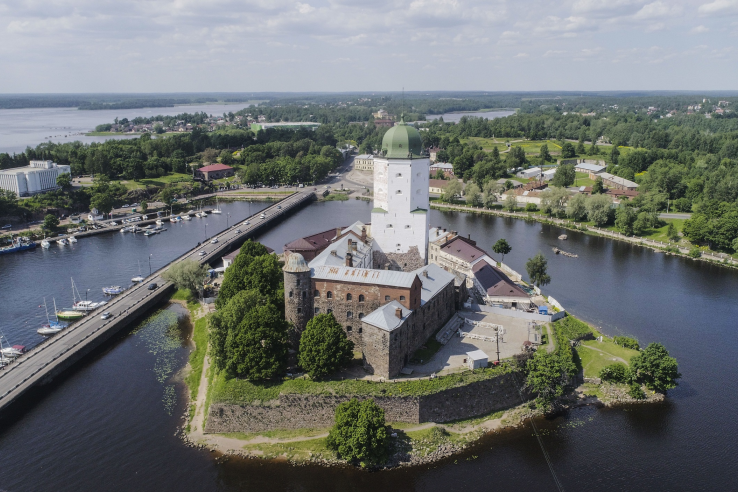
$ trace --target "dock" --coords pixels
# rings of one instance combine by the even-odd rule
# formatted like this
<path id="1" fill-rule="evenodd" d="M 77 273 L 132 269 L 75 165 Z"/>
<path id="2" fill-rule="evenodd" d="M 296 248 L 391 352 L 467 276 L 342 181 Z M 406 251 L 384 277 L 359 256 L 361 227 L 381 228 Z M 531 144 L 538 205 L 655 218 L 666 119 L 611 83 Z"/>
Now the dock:
<path id="1" fill-rule="evenodd" d="M 175 287 L 160 276 L 175 263 L 186 260 L 193 260 L 210 265 L 226 254 L 238 248 L 248 239 L 272 227 L 285 217 L 316 199 L 314 191 L 293 193 L 282 200 L 213 236 L 218 238 L 216 245 L 209 242 L 198 245 L 150 275 L 143 281 L 114 298 L 109 302 L 22 355 L 7 366 L 0 369 L 0 413 L 30 389 L 50 382 L 123 329 L 142 317 L 169 298 Z M 100 316 L 102 312 L 110 312 L 112 317 L 104 321 Z M 159 286 L 153 290 L 147 290 L 150 283 L 155 283 Z M 206 251 L 204 256 L 199 255 L 199 251 Z M 263 213 L 265 218 L 259 219 Z M 237 234 L 239 228 L 242 232 Z"/>

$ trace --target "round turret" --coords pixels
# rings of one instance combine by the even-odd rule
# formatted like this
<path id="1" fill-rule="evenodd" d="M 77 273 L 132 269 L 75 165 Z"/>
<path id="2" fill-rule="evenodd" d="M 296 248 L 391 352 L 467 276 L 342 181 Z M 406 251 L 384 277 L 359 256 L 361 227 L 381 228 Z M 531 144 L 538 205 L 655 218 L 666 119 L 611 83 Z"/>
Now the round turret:
<path id="1" fill-rule="evenodd" d="M 299 345 L 299 338 L 307 323 L 313 315 L 313 294 L 311 278 L 311 270 L 303 256 L 297 253 L 288 253 L 283 269 L 285 304 L 285 318 L 293 324 L 295 329 L 290 335 L 291 342 L 295 351 Z"/>
<path id="2" fill-rule="evenodd" d="M 386 158 L 406 159 L 411 158 L 422 158 L 421 152 L 422 148 L 422 140 L 420 134 L 417 129 L 406 124 L 403 117 L 400 123 L 391 128 L 385 133 L 382 143 L 382 152 Z"/>
<path id="3" fill-rule="evenodd" d="M 298 253 L 289 253 L 284 266 L 283 271 L 292 273 L 303 272 L 309 272 L 310 268 L 302 255 Z"/>

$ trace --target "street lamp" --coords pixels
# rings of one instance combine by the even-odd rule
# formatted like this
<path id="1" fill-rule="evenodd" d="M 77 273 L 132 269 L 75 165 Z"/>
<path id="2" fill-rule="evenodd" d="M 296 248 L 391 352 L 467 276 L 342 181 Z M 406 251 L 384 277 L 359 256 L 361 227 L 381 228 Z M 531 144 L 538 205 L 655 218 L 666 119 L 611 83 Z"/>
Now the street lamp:
<path id="1" fill-rule="evenodd" d="M 227 215 L 227 229 L 229 226 L 229 221 L 230 213 L 225 214 Z"/>
<path id="2" fill-rule="evenodd" d="M 151 264 L 151 258 L 152 254 L 150 254 L 148 259 L 149 263 L 150 271 L 150 277 L 152 273 Z"/>
<path id="3" fill-rule="evenodd" d="M 205 237 L 206 241 L 208 237 L 207 232 L 207 223 L 205 223 L 205 230 L 206 238 Z"/>
<path id="4" fill-rule="evenodd" d="M 89 287 L 86 291 L 86 299 L 85 299 L 87 303 L 88 297 L 88 292 L 90 291 Z"/>

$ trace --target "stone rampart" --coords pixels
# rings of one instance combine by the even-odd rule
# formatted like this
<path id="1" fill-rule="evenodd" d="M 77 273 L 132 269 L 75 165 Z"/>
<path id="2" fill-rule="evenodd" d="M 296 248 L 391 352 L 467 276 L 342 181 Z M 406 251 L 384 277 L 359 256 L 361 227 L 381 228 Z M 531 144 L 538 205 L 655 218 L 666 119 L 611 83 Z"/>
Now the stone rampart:
<path id="1" fill-rule="evenodd" d="M 442 422 L 470 418 L 511 407 L 521 403 L 514 376 L 509 373 L 498 377 L 444 390 L 434 394 L 417 397 L 410 396 L 374 397 L 358 394 L 359 399 L 373 398 L 378 405 L 385 410 L 385 417 L 388 422 L 420 423 L 425 422 Z M 282 394 L 275 400 L 261 404 L 246 404 L 214 403 L 210 405 L 205 433 L 222 433 L 237 432 L 252 433 L 280 429 L 323 428 L 333 426 L 335 409 L 340 403 L 350 400 L 351 396 L 316 395 L 310 394 Z M 386 383 L 390 389 L 392 383 Z"/>

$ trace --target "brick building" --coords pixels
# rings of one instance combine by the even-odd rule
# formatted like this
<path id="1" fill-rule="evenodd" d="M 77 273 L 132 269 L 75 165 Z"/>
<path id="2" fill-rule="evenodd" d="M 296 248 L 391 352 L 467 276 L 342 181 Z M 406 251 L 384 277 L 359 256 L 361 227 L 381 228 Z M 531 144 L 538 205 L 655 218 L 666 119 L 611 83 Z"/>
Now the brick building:
<path id="1" fill-rule="evenodd" d="M 195 179 L 199 179 L 205 181 L 207 181 L 235 176 L 235 171 L 232 167 L 222 164 L 212 164 L 198 169 L 195 172 Z"/>

